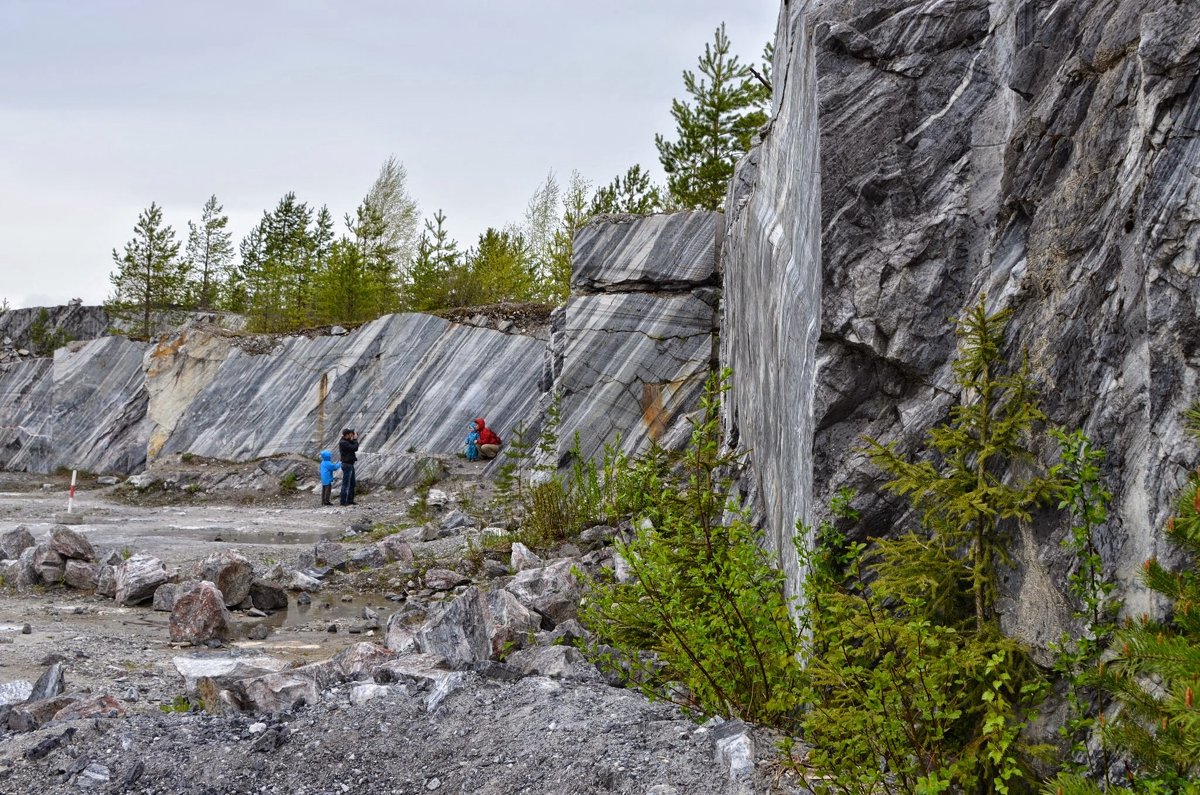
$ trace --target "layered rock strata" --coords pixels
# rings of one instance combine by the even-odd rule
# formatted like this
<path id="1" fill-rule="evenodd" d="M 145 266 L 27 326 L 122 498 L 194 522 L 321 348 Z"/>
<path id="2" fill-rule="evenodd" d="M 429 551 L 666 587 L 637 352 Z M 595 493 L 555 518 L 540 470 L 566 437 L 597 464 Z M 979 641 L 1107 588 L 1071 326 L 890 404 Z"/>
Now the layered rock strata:
<path id="1" fill-rule="evenodd" d="M 623 450 L 634 451 L 645 447 L 652 441 L 674 446 L 687 436 L 680 419 L 695 409 L 703 384 L 714 366 L 720 292 L 717 254 L 723 229 L 718 213 L 689 212 L 646 217 L 602 216 L 589 223 L 575 238 L 571 298 L 553 322 L 547 369 L 561 405 L 560 450 L 565 453 L 578 432 L 583 457 L 601 456 L 605 444 L 621 439 Z"/>
<path id="2" fill-rule="evenodd" d="M 1115 504 L 1099 540 L 1107 571 L 1128 590 L 1127 610 L 1152 608 L 1135 582 L 1144 558 L 1171 555 L 1158 530 L 1196 452 L 1182 432 L 1180 413 L 1195 397 L 1200 377 L 1197 250 L 1200 246 L 1200 90 L 1200 19 L 1190 4 L 1132 0 L 1076 2 L 858 0 L 785 4 L 776 45 L 775 119 L 731 189 L 727 251 L 728 339 L 771 323 L 756 307 L 774 301 L 781 281 L 798 269 L 805 284 L 821 283 L 819 333 L 762 335 L 760 357 L 803 371 L 809 356 L 817 359 L 812 407 L 802 431 L 812 434 L 812 504 L 820 506 L 840 486 L 857 488 L 865 527 L 876 533 L 902 523 L 902 510 L 879 493 L 879 477 L 855 450 L 865 434 L 912 452 L 957 397 L 950 368 L 956 341 L 949 321 L 986 294 L 990 310 L 1012 309 L 1005 353 L 1015 357 L 1028 350 L 1049 417 L 1064 426 L 1080 426 L 1108 452 L 1104 475 Z M 734 427 L 752 452 L 773 537 L 783 538 L 810 505 L 771 487 L 804 394 L 804 378 L 779 391 L 762 374 L 746 377 L 747 354 L 730 345 L 733 364 L 742 368 Z M 1038 645 L 1056 637 L 1070 619 L 1059 574 L 1071 563 L 1059 549 L 1062 527 L 1043 521 L 1022 534 L 1014 550 L 1019 562 L 1007 581 L 1007 628 Z M 820 194 L 780 187 L 806 175 L 818 150 Z M 808 475 L 799 469 L 794 490 L 810 494 Z M 820 195 L 819 221 L 807 208 Z M 790 227 L 776 218 L 807 219 Z"/>

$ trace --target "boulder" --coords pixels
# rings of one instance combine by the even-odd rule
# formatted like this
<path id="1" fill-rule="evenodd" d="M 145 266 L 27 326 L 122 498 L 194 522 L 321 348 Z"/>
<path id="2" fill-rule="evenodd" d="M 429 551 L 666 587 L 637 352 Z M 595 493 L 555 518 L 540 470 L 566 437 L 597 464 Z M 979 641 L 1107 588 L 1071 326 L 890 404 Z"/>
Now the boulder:
<path id="1" fill-rule="evenodd" d="M 51 721 L 57 713 L 79 700 L 80 696 L 60 694 L 54 697 L 42 700 L 31 701 L 12 707 L 9 713 L 8 726 L 11 731 L 18 732 L 24 732 L 33 731 Z"/>
<path id="2" fill-rule="evenodd" d="M 29 697 L 33 689 L 33 684 L 27 680 L 17 680 L 13 681 L 0 683 L 0 707 L 15 704 L 19 704 L 25 702 Z"/>
<path id="3" fill-rule="evenodd" d="M 391 692 L 391 687 L 387 685 L 380 685 L 372 683 L 363 683 L 354 686 L 351 690 L 349 699 L 351 704 L 355 706 L 359 706 L 369 701 L 389 695 Z"/>
<path id="4" fill-rule="evenodd" d="M 62 582 L 65 570 L 65 560 L 47 544 L 40 544 L 35 547 L 33 560 L 34 568 L 40 581 L 49 585 L 55 585 Z"/>
<path id="5" fill-rule="evenodd" d="M 386 646 L 391 650 L 401 653 L 416 652 L 415 632 L 427 617 L 426 611 L 411 604 L 405 604 L 402 609 L 392 614 L 388 619 L 385 637 Z"/>
<path id="6" fill-rule="evenodd" d="M 115 572 L 115 598 L 118 603 L 125 606 L 133 606 L 152 598 L 156 589 L 169 580 L 169 575 L 161 561 L 153 556 L 138 553 L 117 566 Z"/>
<path id="7" fill-rule="evenodd" d="M 68 559 L 66 563 L 63 576 L 64 582 L 69 586 L 81 590 L 92 590 L 96 588 L 98 581 L 97 567 L 92 563 L 76 559 Z"/>
<path id="8" fill-rule="evenodd" d="M 503 590 L 496 590 L 487 593 L 486 599 L 489 622 L 489 638 L 492 658 L 498 658 L 506 652 L 529 645 L 529 639 L 541 628 L 541 616 L 524 605 L 510 592 Z"/>
<path id="9" fill-rule="evenodd" d="M 51 720 L 56 721 L 99 718 L 110 718 L 119 717 L 125 714 L 124 708 L 118 700 L 110 695 L 97 695 L 68 705 L 54 714 Z"/>
<path id="10" fill-rule="evenodd" d="M 440 522 L 440 526 L 443 531 L 451 532 L 474 525 L 474 521 L 465 513 L 458 509 L 454 509 L 447 514 Z"/>
<path id="11" fill-rule="evenodd" d="M 25 549 L 35 546 L 36 542 L 26 526 L 22 525 L 0 534 L 0 559 L 7 559 L 14 560 L 19 558 Z"/>
<path id="12" fill-rule="evenodd" d="M 224 550 L 208 556 L 200 565 L 199 579 L 212 583 L 221 593 L 225 600 L 225 605 L 230 607 L 238 605 L 248 596 L 253 578 L 253 568 L 248 559 L 236 550 Z"/>
<path id="13" fill-rule="evenodd" d="M 196 694 L 199 682 L 206 679 L 225 689 L 233 688 L 240 681 L 284 670 L 291 663 L 261 654 L 245 654 L 232 652 L 193 654 L 176 656 L 173 660 L 175 668 L 183 678 L 186 692 L 190 695 Z"/>
<path id="14" fill-rule="evenodd" d="M 315 679 L 300 669 L 267 674 L 240 682 L 248 707 L 262 712 L 275 713 L 292 709 L 301 704 L 316 704 L 319 700 L 320 690 Z"/>
<path id="15" fill-rule="evenodd" d="M 390 535 L 377 542 L 376 546 L 388 563 L 399 561 L 410 565 L 415 558 L 410 544 L 405 541 L 398 535 Z"/>
<path id="16" fill-rule="evenodd" d="M 350 551 L 342 544 L 323 538 L 314 545 L 314 559 L 317 564 L 337 569 L 344 569 L 350 559 Z"/>
<path id="17" fill-rule="evenodd" d="M 383 552 L 375 545 L 368 545 L 354 550 L 350 557 L 349 565 L 355 568 L 364 568 L 368 569 L 379 568 L 383 566 L 388 562 Z"/>
<path id="18" fill-rule="evenodd" d="M 288 608 L 288 602 L 287 592 L 282 588 L 271 583 L 260 579 L 256 579 L 251 583 L 249 597 L 254 607 L 260 610 L 268 612 Z"/>
<path id="19" fill-rule="evenodd" d="M 314 592 L 321 590 L 322 585 L 320 581 L 300 571 L 292 572 L 287 589 L 295 591 Z"/>
<path id="20" fill-rule="evenodd" d="M 38 583 L 38 574 L 33 564 L 33 560 L 36 548 L 31 546 L 22 551 L 19 558 L 15 560 L 5 561 L 3 572 L 5 579 L 5 583 L 19 590 L 26 590 Z"/>
<path id="21" fill-rule="evenodd" d="M 57 697 L 65 690 L 65 674 L 63 662 L 56 662 L 49 666 L 36 682 L 25 702 L 30 703 L 43 701 Z"/>
<path id="22" fill-rule="evenodd" d="M 183 589 L 192 587 L 200 581 L 190 580 L 183 583 L 174 583 L 168 582 L 161 585 L 155 590 L 152 601 L 152 610 L 160 612 L 171 612 L 174 608 L 177 594 L 181 593 Z"/>
<path id="23" fill-rule="evenodd" d="M 333 661 L 338 667 L 345 678 L 353 680 L 368 679 L 372 678 L 376 669 L 395 658 L 396 653 L 383 646 L 377 644 L 364 642 L 356 644 L 344 650 L 334 657 Z"/>
<path id="24" fill-rule="evenodd" d="M 549 646 L 545 647 L 533 647 L 516 651 L 506 656 L 505 661 L 506 665 L 527 675 L 537 675 L 553 677 L 572 677 L 588 670 L 586 659 L 577 649 L 566 646 Z"/>
<path id="25" fill-rule="evenodd" d="M 435 613 L 414 633 L 415 643 L 420 652 L 443 657 L 451 667 L 457 667 L 474 660 L 488 659 L 491 655 L 490 624 L 486 610 L 486 603 L 477 587 L 472 587 Z"/>
<path id="26" fill-rule="evenodd" d="M 438 568 L 432 568 L 427 571 L 424 578 L 425 586 L 436 591 L 449 591 L 457 586 L 469 583 L 471 579 L 453 570 Z"/>
<path id="27" fill-rule="evenodd" d="M 225 606 L 225 601 L 219 589 L 210 581 L 202 581 L 189 586 L 181 586 L 176 595 L 169 622 L 170 640 L 176 643 L 188 642 L 197 645 L 213 639 L 224 640 L 230 636 L 231 617 Z"/>
<path id="28" fill-rule="evenodd" d="M 511 550 L 511 557 L 512 567 L 514 571 L 519 572 L 534 568 L 540 568 L 544 566 L 544 561 L 521 542 L 513 542 Z"/>
<path id="29" fill-rule="evenodd" d="M 536 611 L 554 624 L 576 617 L 581 591 L 575 577 L 571 572 L 573 564 L 570 560 L 549 564 L 543 568 L 531 569 L 519 573 L 504 587 L 524 605 Z"/>
<path id="30" fill-rule="evenodd" d="M 95 552 L 89 540 L 81 533 L 66 526 L 60 525 L 53 528 L 50 539 L 50 546 L 65 559 L 69 559 L 89 561 L 94 558 Z"/>
<path id="31" fill-rule="evenodd" d="M 113 565 L 104 564 L 99 567 L 97 575 L 96 593 L 97 595 L 111 598 L 115 596 L 116 590 L 116 567 Z"/>

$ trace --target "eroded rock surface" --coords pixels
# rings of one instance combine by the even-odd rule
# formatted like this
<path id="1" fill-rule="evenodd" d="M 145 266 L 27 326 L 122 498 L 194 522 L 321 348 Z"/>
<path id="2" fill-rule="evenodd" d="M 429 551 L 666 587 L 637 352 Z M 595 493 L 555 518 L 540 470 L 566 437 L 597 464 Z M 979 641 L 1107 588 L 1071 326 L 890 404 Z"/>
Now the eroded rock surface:
<path id="1" fill-rule="evenodd" d="M 914 450 L 956 397 L 950 367 L 956 341 L 948 322 L 986 293 L 990 310 L 1013 309 L 1005 351 L 1014 358 L 1027 349 L 1052 421 L 1082 428 L 1110 453 L 1103 469 L 1115 503 L 1099 542 L 1106 568 L 1127 589 L 1126 608 L 1136 613 L 1151 607 L 1136 575 L 1145 557 L 1170 554 L 1158 530 L 1195 451 L 1182 433 L 1180 414 L 1198 392 L 1200 361 L 1196 358 L 1200 189 L 1194 166 L 1200 156 L 1200 18 L 1189 4 L 1131 0 L 1069 3 L 855 1 L 840 3 L 792 3 L 781 14 L 774 84 L 778 114 L 736 178 L 728 203 L 726 347 L 736 374 L 733 423 L 741 445 L 751 450 L 771 536 L 785 542 L 797 518 L 809 518 L 842 485 L 858 489 L 864 527 L 876 531 L 902 522 L 894 501 L 879 496 L 879 477 L 856 451 L 864 434 Z M 1019 565 L 1007 584 L 1006 627 L 1036 645 L 1058 637 L 1070 615 L 1061 593 L 1061 527 L 1044 522 L 1014 546 Z M 789 450 L 808 451 L 812 435 L 812 498 L 803 464 Z M 805 306 L 802 313 L 771 309 L 783 294 Z"/>

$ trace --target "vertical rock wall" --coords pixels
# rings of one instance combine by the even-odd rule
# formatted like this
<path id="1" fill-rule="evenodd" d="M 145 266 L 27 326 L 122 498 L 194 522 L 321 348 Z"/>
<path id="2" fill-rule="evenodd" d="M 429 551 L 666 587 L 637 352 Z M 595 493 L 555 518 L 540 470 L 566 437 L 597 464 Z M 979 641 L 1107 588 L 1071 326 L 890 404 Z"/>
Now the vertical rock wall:
<path id="1" fill-rule="evenodd" d="M 578 432 L 582 456 L 592 458 L 602 455 L 604 445 L 621 439 L 621 447 L 628 452 L 644 449 L 651 441 L 678 448 L 691 434 L 684 417 L 695 409 L 705 381 L 714 366 L 719 297 L 717 259 L 723 225 L 719 214 L 700 211 L 650 216 L 603 216 L 593 220 L 575 236 L 571 299 L 556 319 L 548 355 L 550 378 L 561 400 L 560 450 L 565 453 Z"/>
<path id="2" fill-rule="evenodd" d="M 727 198 L 727 232 L 724 254 L 725 313 L 721 342 L 722 362 L 733 369 L 733 387 L 726 403 L 728 437 L 736 448 L 748 454 L 754 469 L 758 505 L 764 510 L 768 545 L 779 555 L 792 593 L 798 593 L 801 575 L 791 540 L 798 520 L 809 516 L 812 469 L 814 374 L 821 301 L 820 260 L 820 217 L 821 175 L 817 155 L 815 81 L 811 51 L 801 20 L 802 6 L 794 4 L 781 12 L 773 85 L 775 114 L 762 142 L 740 166 Z"/>
<path id="3" fill-rule="evenodd" d="M 813 505 L 820 507 L 840 485 L 858 488 L 866 532 L 885 532 L 904 520 L 898 504 L 877 494 L 878 476 L 855 450 L 864 434 L 914 450 L 956 397 L 949 367 L 956 344 L 949 321 L 986 293 L 990 309 L 1012 308 L 1007 353 L 1029 352 L 1049 416 L 1064 426 L 1081 426 L 1109 452 L 1104 475 L 1116 501 L 1100 542 L 1107 570 L 1129 590 L 1128 610 L 1150 607 L 1135 585 L 1140 564 L 1148 555 L 1169 555 L 1158 529 L 1196 451 L 1181 431 L 1180 411 L 1195 399 L 1200 378 L 1198 248 L 1200 244 L 1200 18 L 1194 3 L 1150 0 L 846 0 L 786 4 L 781 16 L 775 75 L 778 117 L 742 168 L 731 195 L 727 316 L 736 331 L 762 336 L 762 354 L 781 368 L 799 369 L 815 352 L 818 364 L 811 414 Z M 777 216 L 795 213 L 806 197 L 769 187 L 777 180 L 804 173 L 793 165 L 763 165 L 768 157 L 808 161 L 813 137 L 819 134 L 820 260 L 820 335 L 786 340 L 762 335 L 756 305 L 770 306 L 775 283 L 797 266 L 769 212 L 753 212 L 755 197 L 773 192 Z M 1036 644 L 1057 636 L 1069 614 L 1059 587 L 1069 562 L 1058 548 L 1061 526 L 1037 522 L 1015 546 L 1019 564 L 1006 583 L 1008 628 Z M 733 419 L 744 438 L 749 419 L 783 429 L 795 421 L 794 395 L 773 395 L 769 381 L 755 375 Z M 755 461 L 772 530 L 779 537 L 804 510 L 804 499 L 771 495 L 777 449 Z M 758 281 L 735 289 L 735 261 L 755 262 L 774 247 L 773 264 Z M 808 91 L 818 110 L 813 128 L 803 102 L 788 102 L 792 90 Z M 796 468 L 791 489 L 808 490 L 804 467 Z M 801 89 L 798 74 L 813 75 Z"/>

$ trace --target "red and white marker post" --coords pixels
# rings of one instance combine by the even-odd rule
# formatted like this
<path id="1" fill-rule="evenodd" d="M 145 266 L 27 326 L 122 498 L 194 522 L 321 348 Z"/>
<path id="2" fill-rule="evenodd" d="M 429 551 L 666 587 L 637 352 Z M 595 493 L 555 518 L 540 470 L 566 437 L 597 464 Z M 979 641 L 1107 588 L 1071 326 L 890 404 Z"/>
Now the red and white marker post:
<path id="1" fill-rule="evenodd" d="M 73 510 L 73 503 L 75 494 L 76 486 L 77 471 L 73 469 L 72 474 L 68 497 L 67 513 L 70 514 Z"/>

